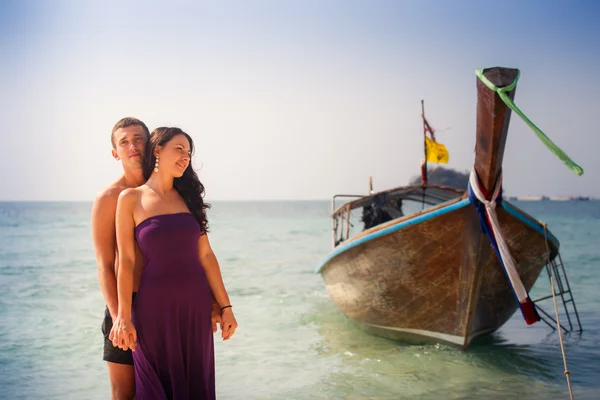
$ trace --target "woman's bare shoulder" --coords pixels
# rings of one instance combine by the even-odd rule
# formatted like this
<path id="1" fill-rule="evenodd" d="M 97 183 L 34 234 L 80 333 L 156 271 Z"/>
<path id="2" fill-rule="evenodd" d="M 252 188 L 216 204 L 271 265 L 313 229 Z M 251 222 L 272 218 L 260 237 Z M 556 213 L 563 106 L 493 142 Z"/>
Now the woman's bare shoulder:
<path id="1" fill-rule="evenodd" d="M 118 199 L 118 203 L 123 206 L 132 206 L 139 202 L 142 196 L 144 191 L 142 186 L 138 187 L 132 188 L 127 188 L 121 191 Z"/>

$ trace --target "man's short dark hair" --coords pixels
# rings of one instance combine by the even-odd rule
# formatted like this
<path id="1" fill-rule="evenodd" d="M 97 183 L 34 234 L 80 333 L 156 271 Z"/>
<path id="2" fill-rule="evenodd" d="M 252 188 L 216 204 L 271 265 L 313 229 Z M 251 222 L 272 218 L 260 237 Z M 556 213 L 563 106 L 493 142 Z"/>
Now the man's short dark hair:
<path id="1" fill-rule="evenodd" d="M 111 134 L 111 141 L 113 148 L 117 148 L 114 139 L 114 134 L 118 129 L 136 125 L 142 127 L 146 136 L 146 141 L 148 141 L 150 136 L 149 130 L 145 124 L 140 120 L 136 118 L 130 117 L 125 117 L 118 121 L 113 128 Z"/>

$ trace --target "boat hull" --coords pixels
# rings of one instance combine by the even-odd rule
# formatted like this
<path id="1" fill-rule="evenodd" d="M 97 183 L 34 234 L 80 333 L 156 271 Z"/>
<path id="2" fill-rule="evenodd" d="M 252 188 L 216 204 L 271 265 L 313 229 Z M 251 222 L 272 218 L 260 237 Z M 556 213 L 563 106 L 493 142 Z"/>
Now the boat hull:
<path id="1" fill-rule="evenodd" d="M 329 294 L 342 313 L 368 332 L 392 339 L 419 343 L 436 342 L 452 343 L 466 348 L 474 338 L 497 330 L 517 311 L 518 305 L 503 269 L 487 237 L 482 233 L 479 216 L 468 200 L 460 200 L 415 216 L 410 216 L 370 230 L 336 248 L 319 269 Z M 512 255 L 518 266 L 518 272 L 527 291 L 532 288 L 542 269 L 558 252 L 558 241 L 548 232 L 548 248 L 543 229 L 538 222 L 513 206 L 506 204 L 505 208 L 497 207 L 498 218 Z"/>

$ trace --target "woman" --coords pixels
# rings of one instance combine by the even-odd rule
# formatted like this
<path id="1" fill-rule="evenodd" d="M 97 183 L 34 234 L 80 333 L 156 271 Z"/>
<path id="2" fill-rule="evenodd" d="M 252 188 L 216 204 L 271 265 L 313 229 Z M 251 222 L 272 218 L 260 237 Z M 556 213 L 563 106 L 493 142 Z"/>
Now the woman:
<path id="1" fill-rule="evenodd" d="M 193 142 L 190 136 L 178 128 L 158 128 L 151 133 L 142 170 L 147 182 L 139 187 L 124 190 L 119 196 L 116 215 L 116 231 L 120 265 L 118 273 L 118 315 L 114 322 L 112 334 L 114 345 L 133 350 L 137 399 L 215 399 L 214 351 L 211 321 L 213 297 L 222 309 L 221 322 L 222 338 L 227 341 L 235 332 L 237 325 L 221 275 L 219 264 L 209 244 L 206 210 L 210 206 L 203 201 L 204 189 L 191 165 Z M 135 240 L 145 261 L 137 295 L 132 307 L 131 297 L 135 259 Z"/>

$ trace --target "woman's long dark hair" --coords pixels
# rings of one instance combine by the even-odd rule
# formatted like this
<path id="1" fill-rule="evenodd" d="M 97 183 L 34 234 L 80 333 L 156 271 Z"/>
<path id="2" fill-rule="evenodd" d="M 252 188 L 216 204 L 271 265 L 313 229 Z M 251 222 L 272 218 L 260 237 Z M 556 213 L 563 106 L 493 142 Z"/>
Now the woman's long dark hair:
<path id="1" fill-rule="evenodd" d="M 186 133 L 179 128 L 173 127 L 162 127 L 154 129 L 147 143 L 143 166 L 143 171 L 144 179 L 148 180 L 155 166 L 156 159 L 154 152 L 157 146 L 163 146 L 175 136 L 181 134 L 187 138 L 190 144 L 190 160 L 188 166 L 181 177 L 174 179 L 173 186 L 184 200 L 190 211 L 195 217 L 204 233 L 208 233 L 208 222 L 206 214 L 206 209 L 211 208 L 210 204 L 204 202 L 205 190 L 192 166 L 191 156 L 194 152 L 194 146 L 192 138 Z"/>

